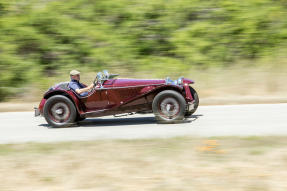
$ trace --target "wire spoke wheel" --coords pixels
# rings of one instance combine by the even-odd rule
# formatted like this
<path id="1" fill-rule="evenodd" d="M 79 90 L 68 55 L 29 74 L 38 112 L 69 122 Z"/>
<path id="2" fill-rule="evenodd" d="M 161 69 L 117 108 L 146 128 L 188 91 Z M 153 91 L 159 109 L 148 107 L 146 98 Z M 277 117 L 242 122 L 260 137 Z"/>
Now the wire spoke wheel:
<path id="1" fill-rule="evenodd" d="M 159 123 L 173 123 L 181 121 L 184 119 L 184 115 L 186 106 L 186 102 L 183 96 L 179 92 L 171 90 L 166 90 L 157 94 L 154 99 L 152 105 L 152 107 L 155 117 Z"/>
<path id="2" fill-rule="evenodd" d="M 62 95 L 56 95 L 51 97 L 49 97 L 44 106 L 44 116 L 46 120 L 51 126 L 56 128 L 59 127 L 66 127 L 74 123 L 76 118 L 78 114 L 73 102 L 67 97 Z"/>
<path id="3" fill-rule="evenodd" d="M 168 119 L 172 119 L 173 118 L 178 114 L 179 110 L 179 104 L 176 99 L 175 99 L 171 97 L 170 98 L 166 98 L 162 100 L 159 106 L 159 110 L 161 115 L 166 118 Z"/>
<path id="4" fill-rule="evenodd" d="M 52 119 L 53 120 L 58 123 L 62 123 L 68 120 L 69 117 L 71 112 L 70 113 L 70 109 L 69 107 L 66 103 L 62 102 L 59 102 L 55 104 L 50 108 L 50 115 Z"/>

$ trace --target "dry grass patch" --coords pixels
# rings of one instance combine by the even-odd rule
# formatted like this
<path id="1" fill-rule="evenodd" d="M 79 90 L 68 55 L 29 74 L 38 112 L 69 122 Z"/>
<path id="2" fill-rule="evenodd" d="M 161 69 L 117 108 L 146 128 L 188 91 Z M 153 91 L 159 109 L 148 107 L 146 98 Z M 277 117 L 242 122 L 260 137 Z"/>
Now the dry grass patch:
<path id="1" fill-rule="evenodd" d="M 40 144 L 32 143 L 26 144 L 0 145 L 0 190 L 10 191 L 19 190 L 36 190 L 40 191 L 49 190 L 63 191 L 70 190 L 78 191 L 83 190 L 108 190 L 123 191 L 146 190 L 157 191 L 192 190 L 203 191 L 207 190 L 218 191 L 230 190 L 237 191 L 266 191 L 287 191 L 286 181 L 287 175 L 287 154 L 286 137 L 213 138 L 209 139 L 184 137 L 182 138 L 142 140 L 112 141 L 74 142 L 46 144 Z"/>

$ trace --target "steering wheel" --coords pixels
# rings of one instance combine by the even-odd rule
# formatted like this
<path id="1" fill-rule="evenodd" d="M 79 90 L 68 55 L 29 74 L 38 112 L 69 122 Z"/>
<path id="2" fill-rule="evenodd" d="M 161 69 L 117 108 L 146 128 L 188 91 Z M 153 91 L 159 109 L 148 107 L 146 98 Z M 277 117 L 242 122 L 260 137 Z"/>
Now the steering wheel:
<path id="1" fill-rule="evenodd" d="M 96 76 L 93 82 L 94 84 L 94 86 L 95 88 L 98 83 L 98 76 Z"/>
<path id="2" fill-rule="evenodd" d="M 98 86 L 96 85 L 103 83 L 101 82 L 103 78 L 103 74 L 100 72 L 98 72 L 96 76 L 96 79 L 95 77 L 93 84 L 94 82 L 94 86 Z"/>

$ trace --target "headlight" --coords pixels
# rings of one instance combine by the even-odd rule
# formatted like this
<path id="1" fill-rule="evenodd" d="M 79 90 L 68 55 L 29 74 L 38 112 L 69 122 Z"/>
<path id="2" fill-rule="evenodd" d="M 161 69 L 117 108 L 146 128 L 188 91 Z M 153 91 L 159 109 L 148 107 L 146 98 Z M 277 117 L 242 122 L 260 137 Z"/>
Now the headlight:
<path id="1" fill-rule="evenodd" d="M 178 86 L 179 85 L 182 85 L 183 83 L 183 77 L 180 77 L 177 81 Z"/>
<path id="2" fill-rule="evenodd" d="M 166 84 L 178 85 L 182 85 L 183 83 L 183 77 L 181 77 L 177 80 L 174 81 L 172 80 L 168 77 L 166 79 Z"/>
<path id="3" fill-rule="evenodd" d="M 170 84 L 177 85 L 175 84 L 176 82 L 172 80 L 168 77 L 166 79 L 166 84 Z"/>

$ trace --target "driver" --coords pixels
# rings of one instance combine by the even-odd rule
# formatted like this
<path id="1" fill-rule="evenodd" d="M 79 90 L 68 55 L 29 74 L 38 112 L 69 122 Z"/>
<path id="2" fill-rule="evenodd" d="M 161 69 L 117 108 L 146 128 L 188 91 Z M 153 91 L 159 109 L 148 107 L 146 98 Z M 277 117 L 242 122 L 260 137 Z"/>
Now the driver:
<path id="1" fill-rule="evenodd" d="M 88 95 L 88 93 L 94 86 L 93 82 L 91 85 L 88 86 L 88 87 L 78 81 L 80 81 L 80 72 L 76 70 L 72 70 L 70 73 L 70 76 L 71 80 L 69 84 L 69 88 L 73 89 L 76 93 L 83 97 Z"/>

